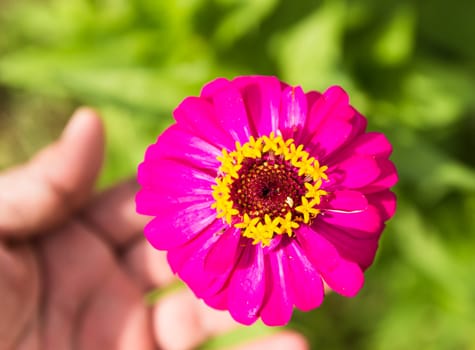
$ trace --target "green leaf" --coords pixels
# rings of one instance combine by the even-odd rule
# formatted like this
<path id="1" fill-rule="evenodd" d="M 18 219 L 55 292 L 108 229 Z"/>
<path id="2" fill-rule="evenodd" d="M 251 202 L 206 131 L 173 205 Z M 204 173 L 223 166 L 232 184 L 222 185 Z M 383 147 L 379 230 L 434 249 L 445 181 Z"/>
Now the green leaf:
<path id="1" fill-rule="evenodd" d="M 321 90 L 339 81 L 343 81 L 346 77 L 340 77 L 339 65 L 342 58 L 342 38 L 345 22 L 345 7 L 343 1 L 326 1 L 312 13 L 304 18 L 293 27 L 280 35 L 272 44 L 272 50 L 277 59 L 283 79 L 290 82 L 295 82 L 308 88 Z"/>

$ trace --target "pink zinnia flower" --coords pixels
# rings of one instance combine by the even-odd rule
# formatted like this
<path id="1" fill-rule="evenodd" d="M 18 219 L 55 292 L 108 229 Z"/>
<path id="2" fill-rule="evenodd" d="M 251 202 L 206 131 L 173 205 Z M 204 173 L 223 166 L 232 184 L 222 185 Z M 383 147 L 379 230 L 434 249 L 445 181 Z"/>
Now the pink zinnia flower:
<path id="1" fill-rule="evenodd" d="M 245 76 L 232 80 L 216 79 L 204 87 L 199 97 L 187 97 L 174 112 L 176 123 L 169 127 L 147 151 L 144 162 L 138 168 L 138 180 L 142 187 L 136 198 L 137 212 L 155 217 L 145 228 L 145 236 L 156 249 L 168 251 L 168 260 L 171 267 L 188 285 L 198 297 L 214 308 L 228 310 L 234 319 L 244 324 L 251 324 L 260 317 L 266 325 L 284 325 L 290 320 L 294 306 L 305 311 L 318 307 L 324 299 L 324 282 L 337 293 L 349 297 L 355 296 L 362 287 L 364 279 L 363 271 L 372 264 L 385 221 L 394 215 L 396 198 L 389 188 L 398 181 L 394 164 L 388 158 L 393 148 L 382 133 L 366 132 L 366 119 L 349 105 L 348 96 L 340 87 L 331 87 L 322 94 L 314 91 L 304 93 L 300 87 L 292 87 L 273 77 Z"/>

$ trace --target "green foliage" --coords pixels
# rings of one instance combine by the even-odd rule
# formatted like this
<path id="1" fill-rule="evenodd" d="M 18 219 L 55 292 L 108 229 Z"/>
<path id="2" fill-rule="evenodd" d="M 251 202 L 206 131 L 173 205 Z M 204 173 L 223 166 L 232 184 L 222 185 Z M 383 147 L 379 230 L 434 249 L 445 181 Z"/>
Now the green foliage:
<path id="1" fill-rule="evenodd" d="M 368 271 L 367 284 L 360 296 L 350 300 L 331 294 L 320 309 L 307 313 L 297 313 L 291 325 L 309 336 L 314 349 L 475 349 L 475 214 L 475 20 L 475 4 L 472 0 L 446 1 L 346 0 L 252 0 L 50 0 L 46 1 L 18 0 L 1 5 L 0 20 L 0 99 L 6 107 L 0 114 L 0 167 L 20 157 L 13 149 L 29 154 L 39 145 L 51 140 L 64 123 L 66 113 L 79 104 L 93 105 L 102 111 L 108 134 L 107 161 L 100 185 L 107 185 L 134 173 L 145 149 L 170 122 L 173 108 L 187 95 L 196 94 L 204 83 L 218 76 L 231 77 L 244 74 L 274 74 L 293 84 L 301 84 L 306 89 L 323 89 L 332 84 L 341 84 L 349 91 L 353 104 L 369 118 L 370 128 L 386 131 L 394 145 L 394 159 L 400 173 L 398 214 L 388 225 L 375 266 Z M 226 341 L 208 344 L 209 349 L 235 340 Z M 253 331 L 236 338 L 250 337 Z"/>

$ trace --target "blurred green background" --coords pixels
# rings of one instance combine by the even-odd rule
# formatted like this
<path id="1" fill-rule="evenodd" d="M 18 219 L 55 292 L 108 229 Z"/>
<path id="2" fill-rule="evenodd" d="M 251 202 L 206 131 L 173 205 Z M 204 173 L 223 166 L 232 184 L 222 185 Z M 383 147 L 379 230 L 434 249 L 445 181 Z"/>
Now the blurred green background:
<path id="1" fill-rule="evenodd" d="M 307 313 L 296 313 L 290 326 L 303 331 L 316 349 L 475 349 L 475 20 L 475 1 L 334 0 L 329 1 L 278 0 L 4 0 L 0 4 L 0 169 L 20 162 L 57 136 L 74 108 L 83 104 L 95 106 L 102 112 L 108 132 L 107 162 L 99 186 L 106 186 L 134 173 L 145 149 L 170 122 L 172 109 L 187 95 L 196 95 L 204 83 L 218 76 L 230 77 L 246 74 L 273 74 L 290 83 L 319 90 L 338 83 L 349 90 L 353 105 L 368 117 L 370 129 L 386 132 L 394 145 L 394 160 L 400 172 L 398 212 L 386 229 L 375 265 L 368 271 L 366 286 L 360 295 L 352 300 L 331 294 L 320 309 Z M 243 338 L 254 336 L 256 332 L 248 332 Z M 206 345 L 211 348 L 220 342 Z"/>

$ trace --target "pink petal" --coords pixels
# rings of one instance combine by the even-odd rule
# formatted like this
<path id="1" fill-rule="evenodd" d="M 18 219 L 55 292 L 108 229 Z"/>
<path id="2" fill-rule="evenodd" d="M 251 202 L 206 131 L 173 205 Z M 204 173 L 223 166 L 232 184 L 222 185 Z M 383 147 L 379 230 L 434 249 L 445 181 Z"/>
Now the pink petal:
<path id="1" fill-rule="evenodd" d="M 156 214 L 157 216 L 145 226 L 144 232 L 147 239 L 156 249 L 165 250 L 181 245 L 192 239 L 208 226 L 215 220 L 216 214 L 215 210 L 210 208 L 210 203 L 203 202 L 191 205 L 187 204 L 170 206 L 168 210 Z"/>
<path id="2" fill-rule="evenodd" d="M 145 157 L 145 162 L 154 162 L 160 159 L 167 159 L 174 160 L 178 162 L 182 162 L 199 169 L 214 169 L 214 174 L 220 165 L 216 158 L 222 154 L 221 149 L 217 148 L 201 138 L 196 136 L 193 132 L 186 130 L 175 124 L 161 134 L 157 142 L 148 147 Z"/>
<path id="3" fill-rule="evenodd" d="M 281 90 L 281 86 L 279 81 L 276 77 L 254 76 L 245 76 L 234 79 L 233 82 L 239 89 L 243 98 L 249 117 L 252 122 L 254 136 L 268 135 L 272 132 L 276 133 L 278 129 L 279 117 L 279 109 Z"/>
<path id="4" fill-rule="evenodd" d="M 325 281 L 333 290 L 339 294 L 349 297 L 355 296 L 362 287 L 364 281 L 364 277 L 360 267 L 355 263 L 347 260 L 340 256 L 335 247 L 322 236 L 307 226 L 301 226 L 296 233 L 303 250 L 307 254 L 308 258 L 319 271 Z"/>
<path id="5" fill-rule="evenodd" d="M 314 226 L 314 230 L 320 234 L 332 244 L 338 251 L 341 256 L 348 260 L 357 263 L 364 271 L 372 264 L 378 247 L 379 235 L 368 237 L 363 237 L 356 231 L 352 231 L 340 229 L 322 222 L 320 222 Z"/>
<path id="6" fill-rule="evenodd" d="M 230 313 L 235 320 L 246 325 L 250 325 L 258 318 L 264 297 L 266 280 L 265 277 L 266 272 L 264 261 L 264 255 L 262 249 L 259 245 L 252 245 L 250 244 L 245 247 L 234 272 L 230 280 L 228 305 Z"/>
<path id="7" fill-rule="evenodd" d="M 392 152 L 392 147 L 384 134 L 376 132 L 368 132 L 359 136 L 351 145 L 351 151 L 360 154 L 371 155 L 379 157 L 385 158 L 389 157 Z"/>
<path id="8" fill-rule="evenodd" d="M 287 284 L 293 296 L 292 298 L 295 306 L 302 311 L 308 311 L 320 306 L 324 298 L 324 294 L 323 283 L 320 275 L 307 258 L 299 245 L 293 241 L 291 243 L 284 247 L 284 257 L 287 264 Z"/>
<path id="9" fill-rule="evenodd" d="M 353 262 L 342 259 L 342 262 L 334 269 L 327 272 L 322 270 L 322 275 L 325 281 L 329 287 L 337 293 L 344 296 L 348 297 L 352 297 L 356 296 L 363 286 L 364 282 L 364 275 L 359 265 Z"/>
<path id="10" fill-rule="evenodd" d="M 330 181 L 329 185 L 336 186 L 340 188 L 358 189 L 370 184 L 376 180 L 381 175 L 381 170 L 379 165 L 375 158 L 368 156 L 354 155 L 337 164 L 329 167 L 328 176 Z"/>
<path id="11" fill-rule="evenodd" d="M 305 123 L 307 112 L 307 100 L 302 88 L 298 86 L 296 87 L 287 87 L 282 93 L 280 112 L 279 128 L 281 131 L 284 138 L 291 138 L 302 129 Z"/>
<path id="12" fill-rule="evenodd" d="M 366 198 L 361 192 L 355 191 L 341 190 L 343 191 L 334 191 L 328 196 L 329 200 L 322 203 L 322 209 L 334 211 L 341 211 L 346 212 L 367 210 L 368 202 Z"/>
<path id="13" fill-rule="evenodd" d="M 215 176 L 205 172 L 201 169 L 196 169 L 183 162 L 166 159 L 160 159 L 154 162 L 146 161 L 140 164 L 138 170 L 137 180 L 143 188 L 152 189 L 159 189 L 165 191 L 161 193 L 166 195 L 169 191 L 174 194 L 183 193 L 207 193 L 211 194 L 212 190 L 211 186 L 215 183 Z"/>
<path id="14" fill-rule="evenodd" d="M 162 214 L 171 210 L 181 210 L 186 207 L 196 205 L 206 207 L 208 207 L 214 202 L 211 196 L 204 197 L 203 195 L 194 195 L 192 194 L 179 196 L 171 194 L 162 194 L 159 192 L 143 189 L 136 194 L 136 211 L 141 214 L 154 216 L 152 215 Z"/>
<path id="15" fill-rule="evenodd" d="M 204 269 L 214 274 L 222 274 L 235 264 L 237 260 L 238 244 L 241 237 L 240 230 L 230 226 L 225 232 L 221 233 L 219 238 L 213 246 L 209 250 L 204 262 Z"/>
<path id="16" fill-rule="evenodd" d="M 366 196 L 369 202 L 373 205 L 379 209 L 383 219 L 385 221 L 389 220 L 394 214 L 396 209 L 396 195 L 392 192 L 388 190 L 385 191 L 368 194 Z"/>
<path id="17" fill-rule="evenodd" d="M 203 301 L 209 306 L 218 310 L 227 310 L 228 308 L 228 294 L 229 296 L 228 288 L 225 287 L 215 294 L 207 296 Z"/>
<path id="18" fill-rule="evenodd" d="M 324 222 L 342 229 L 348 229 L 360 231 L 364 234 L 369 235 L 379 234 L 383 228 L 383 219 L 379 210 L 375 207 L 369 204 L 366 210 L 354 212 L 326 212 L 318 217 L 319 219 Z"/>
<path id="19" fill-rule="evenodd" d="M 206 84 L 202 89 L 200 95 L 200 97 L 211 100 L 212 96 L 219 92 L 221 90 L 229 86 L 230 82 L 228 79 L 222 78 L 218 78 Z"/>
<path id="20" fill-rule="evenodd" d="M 211 187 L 214 182 L 213 177 L 202 172 L 186 166 L 186 165 L 172 161 L 161 159 L 155 162 L 145 162 L 139 165 L 138 174 L 138 180 L 142 187 L 136 197 L 136 209 L 138 213 L 148 215 L 156 215 L 164 212 L 179 205 L 180 207 L 200 203 L 210 206 L 213 201 Z"/>
<path id="21" fill-rule="evenodd" d="M 326 163 L 326 159 L 334 152 L 340 148 L 346 143 L 348 142 L 349 138 L 353 131 L 353 124 L 349 121 L 328 118 L 326 122 L 322 123 L 321 129 L 318 129 L 309 143 L 309 147 L 312 153 L 318 155 L 318 158 L 324 163 Z"/>
<path id="22" fill-rule="evenodd" d="M 325 162 L 327 158 L 341 148 L 355 137 L 363 132 L 366 126 L 364 118 L 348 104 L 348 97 L 345 91 L 338 87 L 331 87 L 314 103 L 309 115 L 309 121 L 306 127 L 306 137 L 304 137 L 305 143 L 310 144 L 310 148 L 313 154 L 318 155 L 320 161 Z"/>
<path id="23" fill-rule="evenodd" d="M 230 149 L 234 148 L 234 142 L 227 130 L 221 127 L 218 122 L 215 110 L 210 102 L 202 98 L 194 97 L 188 97 L 175 109 L 174 116 L 178 124 L 182 128 L 187 130 L 212 144 L 219 149 L 225 148 Z"/>
<path id="24" fill-rule="evenodd" d="M 385 159 L 377 159 L 378 165 L 380 169 L 380 174 L 377 179 L 376 179 L 370 184 L 361 189 L 363 193 L 370 193 L 382 191 L 387 189 L 395 185 L 398 180 L 398 176 L 396 168 L 393 163 L 389 160 Z"/>
<path id="25" fill-rule="evenodd" d="M 355 109 L 356 108 L 351 107 L 353 111 L 353 116 L 352 120 L 353 128 L 353 133 L 351 137 L 352 139 L 366 132 L 367 124 L 367 119 Z"/>
<path id="26" fill-rule="evenodd" d="M 299 130 L 291 137 L 297 142 L 295 143 L 309 146 L 310 142 L 314 135 L 315 130 L 311 129 L 311 125 L 315 120 L 310 119 L 310 112 L 314 108 L 315 104 L 319 103 L 320 99 L 322 99 L 322 94 L 316 91 L 310 91 L 304 95 L 306 100 L 305 104 L 306 106 L 305 125 L 299 128 Z M 315 125 L 312 126 L 315 128 Z"/>
<path id="27" fill-rule="evenodd" d="M 340 116 L 342 110 L 345 117 L 340 119 L 347 120 L 354 113 L 348 114 L 349 100 L 347 93 L 341 88 L 337 86 L 333 86 L 326 90 L 314 104 L 310 111 L 307 126 L 309 132 L 314 133 L 326 119 L 335 117 L 333 116 Z"/>
<path id="28" fill-rule="evenodd" d="M 217 275 L 210 273 L 204 269 L 204 261 L 209 251 L 214 245 L 221 235 L 220 233 L 222 229 L 223 225 L 220 221 L 216 221 L 205 229 L 194 239 L 187 242 L 182 246 L 171 249 L 168 254 L 168 260 L 172 268 L 188 285 L 198 297 L 206 299 L 215 295 L 221 291 L 228 280 L 232 267 L 221 274 Z"/>
<path id="29" fill-rule="evenodd" d="M 286 283 L 287 273 L 287 264 L 284 264 L 284 256 L 282 250 L 277 250 L 272 253 L 266 255 L 268 264 L 265 266 L 271 270 L 267 272 L 267 286 L 266 301 L 265 301 L 261 312 L 261 316 L 263 323 L 269 326 L 281 326 L 287 324 L 291 318 L 293 304 Z"/>
<path id="30" fill-rule="evenodd" d="M 306 95 L 307 103 L 307 111 L 311 111 L 313 107 L 314 104 L 318 101 L 322 94 L 316 91 L 310 91 L 305 94 Z"/>
<path id="31" fill-rule="evenodd" d="M 236 87 L 230 84 L 228 87 L 218 90 L 212 97 L 212 101 L 214 106 L 218 124 L 219 124 L 222 129 L 227 131 L 234 140 L 234 141 L 238 141 L 242 144 L 246 143 L 249 139 L 252 133 L 242 95 Z"/>
<path id="32" fill-rule="evenodd" d="M 305 225 L 301 225 L 296 231 L 296 237 L 309 261 L 321 272 L 321 270 L 330 270 L 336 267 L 339 263 L 340 257 L 337 252 L 324 238 L 309 227 Z"/>
<path id="33" fill-rule="evenodd" d="M 197 251 L 199 251 L 205 243 L 207 241 L 211 239 L 214 241 L 220 237 L 216 233 L 226 229 L 227 225 L 220 220 L 214 220 L 210 225 L 205 228 L 196 235 L 195 239 L 186 242 L 180 246 L 177 246 L 177 249 L 170 249 L 167 255 L 167 258 L 171 268 L 174 273 L 177 273 L 183 269 L 192 256 L 196 255 Z"/>

